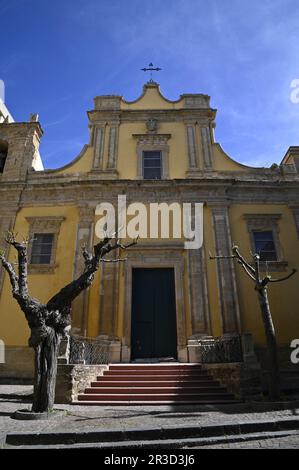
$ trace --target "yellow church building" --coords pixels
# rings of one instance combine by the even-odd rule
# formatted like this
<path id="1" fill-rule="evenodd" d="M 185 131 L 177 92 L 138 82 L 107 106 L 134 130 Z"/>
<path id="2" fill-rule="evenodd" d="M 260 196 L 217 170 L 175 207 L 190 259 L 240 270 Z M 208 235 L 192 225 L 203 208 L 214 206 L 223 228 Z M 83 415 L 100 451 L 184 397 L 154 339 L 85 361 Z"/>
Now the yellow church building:
<path id="1" fill-rule="evenodd" d="M 214 344 L 232 344 L 237 339 L 246 355 L 244 338 L 251 336 L 258 359 L 263 363 L 266 349 L 264 330 L 257 296 L 252 283 L 239 266 L 230 259 L 219 262 L 210 259 L 210 254 L 230 255 L 233 242 L 237 244 L 243 255 L 250 261 L 251 253 L 260 252 L 262 269 L 269 272 L 273 278 L 285 276 L 293 268 L 299 268 L 299 147 L 290 147 L 279 165 L 273 165 L 269 168 L 253 168 L 239 163 L 227 155 L 215 138 L 216 110 L 210 107 L 210 97 L 203 94 L 183 94 L 174 102 L 163 96 L 157 83 L 151 80 L 144 85 L 141 97 L 129 102 L 119 95 L 97 96 L 94 100 L 94 109 L 88 112 L 89 140 L 75 159 L 61 168 L 48 170 L 43 168 L 39 152 L 39 146 L 43 131 L 36 115 L 31 116 L 29 122 L 0 122 L 0 233 L 11 229 L 21 237 L 29 237 L 28 267 L 30 293 L 44 303 L 83 270 L 81 247 L 86 244 L 91 250 L 97 240 L 95 229 L 99 216 L 95 210 L 101 202 L 111 203 L 117 208 L 119 196 L 125 196 L 127 205 L 137 202 L 145 204 L 203 203 L 203 242 L 200 248 L 186 249 L 182 237 L 140 237 L 137 244 L 125 252 L 125 262 L 101 264 L 92 286 L 75 301 L 72 310 L 72 336 L 103 339 L 110 347 L 110 361 L 124 363 L 133 361 L 170 359 L 185 363 L 205 361 L 203 352 Z M 5 363 L 0 365 L 0 377 L 30 377 L 33 369 L 33 356 L 27 345 L 29 333 L 25 318 L 13 298 L 7 274 L 0 267 L 0 339 L 5 343 Z M 297 274 L 284 283 L 270 284 L 269 297 L 282 363 L 286 365 L 291 353 L 290 342 L 299 336 L 299 294 Z M 1 239 L 1 246 L 12 261 L 15 255 Z"/>

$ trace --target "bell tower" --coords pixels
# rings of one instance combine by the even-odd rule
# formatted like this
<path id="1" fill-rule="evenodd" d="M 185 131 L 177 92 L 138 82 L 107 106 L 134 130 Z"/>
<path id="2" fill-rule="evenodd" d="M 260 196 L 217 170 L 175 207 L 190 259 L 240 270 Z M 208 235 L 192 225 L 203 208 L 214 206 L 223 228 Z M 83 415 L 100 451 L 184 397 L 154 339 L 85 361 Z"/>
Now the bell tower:
<path id="1" fill-rule="evenodd" d="M 6 122 L 0 123 L 0 169 L 1 181 L 6 181 L 10 180 L 17 181 L 22 181 L 26 180 L 27 171 L 31 169 L 42 170 L 43 168 L 39 153 L 40 140 L 43 134 L 41 127 L 37 119 L 37 115 L 32 115 L 29 122 L 23 122 L 19 123 L 13 122 Z"/>

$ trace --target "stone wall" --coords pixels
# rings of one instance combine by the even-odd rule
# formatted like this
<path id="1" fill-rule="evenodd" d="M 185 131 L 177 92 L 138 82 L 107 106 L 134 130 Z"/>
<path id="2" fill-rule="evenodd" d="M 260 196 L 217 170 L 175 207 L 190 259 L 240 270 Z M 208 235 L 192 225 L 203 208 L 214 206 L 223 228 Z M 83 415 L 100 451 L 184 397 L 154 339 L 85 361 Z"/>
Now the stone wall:
<path id="1" fill-rule="evenodd" d="M 221 363 L 217 364 L 202 364 L 203 370 L 207 370 L 216 380 L 219 380 L 222 385 L 226 387 L 228 391 L 234 394 L 237 399 L 243 400 L 247 400 L 261 394 L 261 371 L 259 367 L 249 367 L 244 363 Z"/>
<path id="2" fill-rule="evenodd" d="M 85 388 L 90 386 L 91 381 L 95 380 L 97 376 L 103 375 L 103 372 L 108 369 L 108 365 L 95 365 L 73 364 L 59 364 L 58 367 L 57 373 L 56 392 L 55 403 L 70 403 L 77 399 L 79 393 L 83 392 Z"/>
<path id="3" fill-rule="evenodd" d="M 26 346 L 6 346 L 5 351 L 5 363 L 0 365 L 0 378 L 3 382 L 3 379 L 26 380 L 33 380 L 34 374 L 34 350 Z"/>
<path id="4" fill-rule="evenodd" d="M 240 400 L 246 400 L 261 394 L 261 372 L 259 367 L 249 367 L 243 363 L 225 363 L 221 364 L 202 364 L 202 368 L 207 371 L 224 386 Z M 95 380 L 97 376 L 101 376 L 105 370 L 108 370 L 108 365 L 100 365 L 67 364 L 58 366 L 55 403 L 71 403 L 72 401 L 77 400 L 78 394 L 83 392 L 85 388 L 89 387 L 91 382 Z"/>

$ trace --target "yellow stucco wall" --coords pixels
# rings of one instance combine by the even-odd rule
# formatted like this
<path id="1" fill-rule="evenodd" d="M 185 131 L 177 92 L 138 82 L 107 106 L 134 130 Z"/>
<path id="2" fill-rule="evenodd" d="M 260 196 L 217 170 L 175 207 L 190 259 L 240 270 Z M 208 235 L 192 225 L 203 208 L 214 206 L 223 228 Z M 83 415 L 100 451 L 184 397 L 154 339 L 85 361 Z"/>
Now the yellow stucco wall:
<path id="1" fill-rule="evenodd" d="M 137 179 L 137 164 L 136 139 L 131 135 L 144 133 L 144 123 L 125 123 L 120 127 L 119 138 L 118 171 L 120 179 Z M 169 148 L 169 178 L 184 178 L 188 165 L 185 137 L 185 131 L 184 126 L 178 123 L 162 123 L 159 127 L 159 133 L 171 134 L 171 137 L 168 142 Z"/>
<path id="2" fill-rule="evenodd" d="M 142 110 L 165 109 L 183 109 L 183 104 L 181 98 L 175 101 L 167 100 L 163 95 L 160 90 L 158 90 L 156 86 L 146 88 L 145 93 L 139 96 L 136 100 L 129 102 L 125 100 L 121 100 L 121 109 L 126 110 Z"/>
<path id="3" fill-rule="evenodd" d="M 79 220 L 78 209 L 72 206 L 39 206 L 22 208 L 18 213 L 14 229 L 18 234 L 26 236 L 28 232 L 26 217 L 64 216 L 66 220 L 62 223 L 58 240 L 56 258 L 58 265 L 54 274 L 38 274 L 29 276 L 29 287 L 32 295 L 45 302 L 62 287 L 72 279 L 75 253 L 77 229 Z M 281 213 L 283 217 L 279 221 L 279 234 L 284 260 L 288 262 L 290 268 L 299 266 L 298 238 L 291 210 L 284 206 L 278 205 L 232 204 L 229 209 L 230 228 L 232 240 L 238 244 L 243 254 L 249 256 L 251 248 L 246 222 L 243 217 L 243 213 Z M 298 274 L 283 284 L 276 284 L 269 287 L 270 302 L 280 345 L 288 342 L 290 338 L 299 337 L 298 306 L 299 302 L 298 285 Z M 209 260 L 209 253 L 215 253 L 214 233 L 211 208 L 204 206 L 204 246 L 210 314 L 211 331 L 214 336 L 221 336 L 222 330 L 216 263 Z M 8 278 L 6 274 L 3 289 L 0 299 L 0 336 L 7 345 L 27 345 L 29 331 L 23 315 L 12 297 Z M 256 293 L 251 282 L 237 265 L 236 272 L 242 331 L 252 333 L 257 344 L 264 344 L 265 340 Z M 119 179 L 137 179 L 137 163 L 136 140 L 132 135 L 146 133 L 144 122 L 126 122 L 119 125 L 117 168 Z M 160 122 L 158 132 L 162 134 L 171 134 L 169 141 L 169 179 L 185 178 L 189 162 L 185 123 L 181 122 Z M 122 100 L 121 110 L 178 109 L 183 107 L 182 100 L 171 102 L 166 100 L 158 93 L 156 88 L 151 88 L 139 101 L 128 103 Z M 88 293 L 89 302 L 87 324 L 87 335 L 98 336 L 101 317 L 100 290 L 101 275 L 99 271 Z M 88 144 L 77 159 L 65 167 L 48 173 L 53 176 L 80 175 L 91 172 L 94 148 Z M 214 170 L 224 172 L 248 172 L 248 167 L 241 165 L 230 158 L 217 143 L 212 146 Z M 125 265 L 121 264 L 118 268 L 118 303 L 115 334 L 121 339 L 124 334 Z M 187 269 L 183 282 L 187 337 L 192 334 L 190 312 Z M 199 160 L 199 169 L 203 168 L 201 133 L 197 123 L 195 136 Z M 105 138 L 103 167 L 106 168 L 108 159 L 109 123 L 105 129 Z M 182 251 L 181 255 L 184 259 L 185 269 L 187 265 L 187 253 Z M 10 260 L 14 259 L 14 252 L 10 249 Z M 273 276 L 282 277 L 285 273 L 274 273 Z"/>
<path id="4" fill-rule="evenodd" d="M 40 207 L 22 209 L 17 216 L 15 231 L 22 235 L 26 236 L 28 232 L 28 224 L 25 217 L 58 216 L 63 216 L 67 219 L 62 223 L 57 246 L 56 260 L 58 265 L 54 274 L 29 274 L 29 288 L 32 295 L 45 302 L 68 282 L 72 279 L 76 237 L 76 231 L 78 220 L 78 213 L 76 207 Z M 272 312 L 280 344 L 288 343 L 289 339 L 299 330 L 298 313 L 297 309 L 298 301 L 298 280 L 295 276 L 285 283 L 269 285 L 269 295 Z M 1 336 L 7 345 L 25 345 L 28 339 L 29 331 L 24 317 L 17 304 L 12 298 L 8 277 L 5 276 L 3 290 L 0 300 L 0 326 Z M 252 333 L 257 344 L 264 344 L 265 340 L 258 302 L 253 284 L 238 265 L 236 271 L 238 292 L 240 307 L 242 331 Z M 209 260 L 209 254 L 215 251 L 211 212 L 210 207 L 204 207 L 204 242 L 210 309 L 210 318 L 212 334 L 218 336 L 222 335 L 222 330 L 216 268 L 216 263 Z M 280 242 L 283 248 L 283 259 L 289 263 L 289 268 L 299 266 L 298 240 L 291 211 L 284 206 L 276 205 L 263 206 L 263 213 L 281 213 L 282 217 L 279 223 L 279 232 Z M 242 253 L 250 259 L 251 246 L 246 223 L 243 217 L 244 213 L 260 213 L 261 207 L 257 205 L 234 205 L 230 207 L 229 212 L 232 239 L 238 244 Z M 88 336 L 97 336 L 101 314 L 99 296 L 100 274 L 98 271 L 92 286 L 89 291 L 88 330 Z M 123 337 L 125 284 L 124 271 L 125 267 L 122 263 L 119 267 L 119 298 L 117 318 L 117 334 L 119 338 Z M 186 325 L 187 335 L 191 335 L 191 324 L 188 291 L 188 279 L 187 271 L 184 280 L 184 297 L 187 321 Z M 285 273 L 272 273 L 273 277 L 281 277 Z M 15 254 L 11 249 L 9 259 L 13 261 Z M 182 252 L 182 256 L 186 259 L 186 253 Z"/>
<path id="5" fill-rule="evenodd" d="M 159 133 L 164 134 L 172 135 L 168 142 L 169 148 L 169 179 L 176 179 L 185 178 L 188 167 L 188 156 L 185 126 L 181 123 L 169 123 L 161 123 L 159 127 Z M 140 134 L 144 133 L 144 123 L 123 123 L 119 129 L 118 154 L 117 168 L 120 179 L 137 179 L 137 163 L 136 140 L 132 134 Z M 78 175 L 90 172 L 92 168 L 94 147 L 90 146 L 85 146 L 79 155 L 73 161 L 60 169 L 52 170 L 48 172 L 54 176 L 65 175 Z M 218 171 L 246 172 L 251 168 L 241 164 L 229 157 L 224 151 L 218 143 L 212 146 L 212 154 L 214 169 Z M 195 135 L 199 164 L 199 168 L 203 169 L 202 141 L 199 126 L 195 124 Z M 106 168 L 108 160 L 109 132 L 109 127 L 107 124 L 105 131 L 103 162 L 103 167 Z"/>
<path id="6" fill-rule="evenodd" d="M 262 213 L 266 214 L 277 213 L 282 214 L 279 224 L 279 238 L 282 251 L 283 261 L 288 261 L 288 271 L 299 266 L 299 260 L 298 239 L 292 213 L 286 206 L 276 205 L 263 205 L 263 206 L 251 204 L 252 205 L 235 205 L 231 206 L 229 211 L 231 228 L 232 240 L 237 244 L 247 260 L 251 259 L 250 254 L 251 250 L 250 239 L 246 223 L 242 215 L 251 213 L 255 214 Z M 271 310 L 279 344 L 284 344 L 289 343 L 290 338 L 298 337 L 299 333 L 298 306 L 299 297 L 298 294 L 298 273 L 290 279 L 284 282 L 270 284 L 268 290 Z M 240 306 L 242 330 L 252 332 L 256 344 L 263 344 L 265 340 L 264 332 L 257 295 L 255 291 L 253 282 L 249 279 L 240 266 L 237 266 L 236 272 Z M 269 272 L 274 279 L 284 277 L 287 272 Z"/>
<path id="7" fill-rule="evenodd" d="M 213 145 L 214 167 L 216 171 L 230 171 L 245 172 L 252 168 L 241 164 L 234 160 L 227 154 L 225 152 L 219 143 Z"/>
<path id="8" fill-rule="evenodd" d="M 71 162 L 64 167 L 53 170 L 49 173 L 57 176 L 65 174 L 80 174 L 88 172 L 92 168 L 93 152 L 93 148 L 87 145 L 83 147 L 83 148 L 78 156 Z"/>
<path id="9" fill-rule="evenodd" d="M 21 210 L 17 216 L 14 231 L 21 237 L 27 237 L 29 225 L 25 217 L 63 216 L 66 219 L 62 223 L 58 239 L 56 257 L 57 267 L 53 274 L 29 274 L 29 288 L 31 295 L 44 303 L 48 300 L 62 287 L 72 279 L 73 271 L 73 265 L 78 217 L 76 208 L 72 207 L 34 207 Z M 3 290 L 0 299 L 0 327 L 1 337 L 6 345 L 23 345 L 27 344 L 29 332 L 25 318 L 17 303 L 12 297 L 8 275 L 5 275 Z M 15 250 L 11 247 L 9 255 L 9 260 L 15 262 Z"/>

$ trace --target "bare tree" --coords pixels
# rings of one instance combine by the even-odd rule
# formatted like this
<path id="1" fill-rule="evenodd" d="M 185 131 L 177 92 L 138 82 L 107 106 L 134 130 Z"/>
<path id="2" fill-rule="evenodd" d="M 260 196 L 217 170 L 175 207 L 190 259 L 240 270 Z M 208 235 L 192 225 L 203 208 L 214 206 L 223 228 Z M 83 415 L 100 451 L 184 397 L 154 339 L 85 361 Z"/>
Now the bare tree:
<path id="1" fill-rule="evenodd" d="M 79 277 L 68 284 L 57 293 L 45 304 L 36 299 L 31 297 L 28 290 L 27 262 L 27 251 L 28 239 L 21 242 L 17 241 L 14 233 L 8 232 L 5 237 L 5 241 L 17 250 L 17 273 L 13 263 L 9 262 L 1 251 L 0 260 L 9 277 L 12 289 L 12 294 L 18 303 L 25 316 L 32 334 L 29 339 L 29 346 L 35 349 L 35 371 L 32 412 L 50 412 L 54 406 L 58 351 L 61 339 L 67 335 L 71 327 L 71 304 L 78 295 L 92 284 L 95 274 L 101 263 L 115 263 L 126 260 L 124 258 L 110 259 L 105 259 L 106 255 L 116 249 L 124 250 L 136 244 L 137 240 L 124 246 L 118 240 L 108 236 L 94 246 L 93 254 L 89 253 L 84 246 L 82 250 L 85 265 L 83 273 Z"/>
<path id="2" fill-rule="evenodd" d="M 219 260 L 224 259 L 235 259 L 242 267 L 249 278 L 254 282 L 257 293 L 262 315 L 267 344 L 268 353 L 269 375 L 269 396 L 272 401 L 280 398 L 280 378 L 278 357 L 275 330 L 271 313 L 268 296 L 268 284 L 280 282 L 287 280 L 298 271 L 294 268 L 291 273 L 286 276 L 279 279 L 272 279 L 270 275 L 262 276 L 260 268 L 260 255 L 256 254 L 252 255 L 253 261 L 252 265 L 246 261 L 242 255 L 240 254 L 238 246 L 232 246 L 232 254 L 228 256 L 221 256 L 223 255 L 214 256 L 210 255 L 210 259 L 215 259 Z"/>

